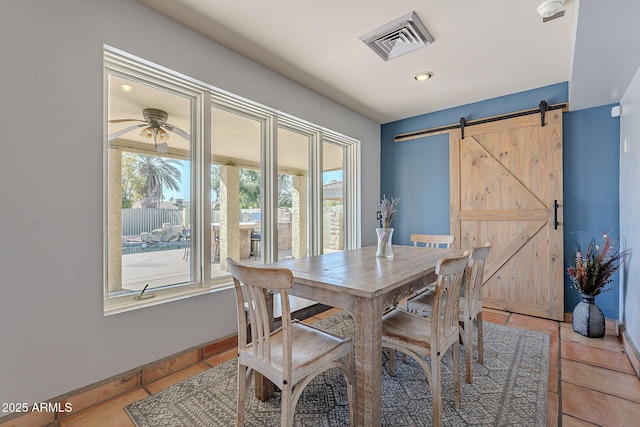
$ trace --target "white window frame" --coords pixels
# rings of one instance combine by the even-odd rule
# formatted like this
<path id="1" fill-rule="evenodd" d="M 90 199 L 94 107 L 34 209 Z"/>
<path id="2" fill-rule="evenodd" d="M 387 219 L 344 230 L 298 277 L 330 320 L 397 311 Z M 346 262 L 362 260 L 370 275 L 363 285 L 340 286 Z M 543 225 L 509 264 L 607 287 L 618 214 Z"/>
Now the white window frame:
<path id="1" fill-rule="evenodd" d="M 344 174 L 345 198 L 345 249 L 351 249 L 360 246 L 360 141 L 227 92 L 105 45 L 104 50 L 104 158 L 103 165 L 104 187 L 104 273 L 103 277 L 104 295 L 104 315 L 110 315 L 227 289 L 233 286 L 230 275 L 211 279 L 211 263 L 202 261 L 211 259 L 211 245 L 202 243 L 211 241 L 211 228 L 203 225 L 211 223 L 210 204 L 211 125 L 211 109 L 213 105 L 263 121 L 261 156 L 262 190 L 262 210 L 263 262 L 268 263 L 277 260 L 277 130 L 279 125 L 307 134 L 311 139 L 311 147 L 309 155 L 310 187 L 310 234 L 309 246 L 311 255 L 321 254 L 322 248 L 322 142 L 328 141 L 345 147 Z M 108 289 L 108 261 L 107 233 L 109 225 L 108 210 L 108 108 L 108 78 L 111 73 L 129 79 L 152 83 L 156 86 L 165 87 L 187 94 L 194 99 L 192 106 L 192 127 L 189 132 L 192 136 L 191 171 L 191 186 L 192 228 L 191 259 L 193 280 L 188 283 L 167 286 L 147 291 L 155 296 L 147 299 L 135 299 L 136 294 L 110 296 Z"/>

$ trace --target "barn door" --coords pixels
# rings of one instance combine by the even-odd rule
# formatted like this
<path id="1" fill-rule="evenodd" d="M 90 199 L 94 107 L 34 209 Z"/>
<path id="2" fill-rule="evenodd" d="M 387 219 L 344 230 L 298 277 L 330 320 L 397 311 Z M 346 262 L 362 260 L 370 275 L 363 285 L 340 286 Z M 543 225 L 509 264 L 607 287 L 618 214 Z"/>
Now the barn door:
<path id="1" fill-rule="evenodd" d="M 562 110 L 552 110 L 545 115 L 546 125 L 541 127 L 540 115 L 531 115 L 466 127 L 462 139 L 460 130 L 451 131 L 450 137 L 451 232 L 456 237 L 457 247 L 468 248 L 492 242 L 493 248 L 485 269 L 483 295 L 483 306 L 557 320 L 563 320 L 563 263 L 562 212 L 560 208 L 554 209 L 554 200 L 562 207 Z M 556 227 L 554 223 L 556 216 L 559 223 Z"/>

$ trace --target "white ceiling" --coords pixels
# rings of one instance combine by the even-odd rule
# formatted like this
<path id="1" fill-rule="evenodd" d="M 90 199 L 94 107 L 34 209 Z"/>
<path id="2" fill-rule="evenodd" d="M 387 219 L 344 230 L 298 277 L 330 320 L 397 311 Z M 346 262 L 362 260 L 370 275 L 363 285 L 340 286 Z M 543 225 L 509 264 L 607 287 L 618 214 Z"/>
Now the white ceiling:
<path id="1" fill-rule="evenodd" d="M 234 50 L 378 122 L 383 123 L 560 82 L 570 81 L 570 109 L 578 109 L 618 102 L 639 64 L 640 55 L 629 59 L 630 51 L 624 52 L 625 40 L 640 41 L 639 26 L 634 21 L 640 14 L 640 3 L 636 0 L 565 0 L 565 17 L 544 23 L 535 10 L 542 0 L 393 0 L 329 0 L 319 1 L 281 0 L 240 1 L 216 0 L 138 0 L 150 7 Z M 414 10 L 436 41 L 429 46 L 387 62 L 382 60 L 360 41 L 359 37 Z M 412 78 L 422 70 L 434 72 L 434 78 L 422 84 Z"/>
<path id="2" fill-rule="evenodd" d="M 640 26 L 637 21 L 640 16 L 640 0 L 582 0 L 579 4 L 578 22 L 574 46 L 573 61 L 569 89 L 570 109 L 575 110 L 620 102 L 630 82 L 640 67 Z"/>

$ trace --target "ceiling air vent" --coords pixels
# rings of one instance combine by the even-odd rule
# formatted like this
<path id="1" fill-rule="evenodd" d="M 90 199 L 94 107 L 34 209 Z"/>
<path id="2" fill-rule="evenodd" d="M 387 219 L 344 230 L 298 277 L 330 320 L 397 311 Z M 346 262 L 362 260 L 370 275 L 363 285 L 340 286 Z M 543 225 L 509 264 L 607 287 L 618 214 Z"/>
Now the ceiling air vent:
<path id="1" fill-rule="evenodd" d="M 376 29 L 369 33 L 358 38 L 366 44 L 384 60 L 387 61 L 421 48 L 435 41 L 418 18 L 414 11 L 406 15 Z"/>

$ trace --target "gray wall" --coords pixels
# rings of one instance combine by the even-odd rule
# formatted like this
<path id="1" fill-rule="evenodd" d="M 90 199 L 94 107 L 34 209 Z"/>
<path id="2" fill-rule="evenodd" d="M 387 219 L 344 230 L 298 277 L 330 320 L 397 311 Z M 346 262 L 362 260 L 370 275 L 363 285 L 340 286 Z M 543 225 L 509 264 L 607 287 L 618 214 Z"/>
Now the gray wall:
<path id="1" fill-rule="evenodd" d="M 2 78 L 0 82 L 0 124 L 3 152 L 0 158 L 0 182 L 2 254 L 0 258 L 0 323 L 3 329 L 0 340 L 0 402 L 36 402 L 56 396 L 194 346 L 236 332 L 235 309 L 232 291 L 224 291 L 107 317 L 103 316 L 102 276 L 103 166 L 103 44 L 109 45 L 223 89 L 362 140 L 362 230 L 373 230 L 379 193 L 380 136 L 379 125 L 215 43 L 132 0 L 71 0 L 3 2 L 0 18 L 0 50 L 2 54 Z M 362 244 L 374 244 L 375 237 L 365 233 Z"/>
<path id="2" fill-rule="evenodd" d="M 622 279 L 622 286 L 620 294 L 621 318 L 636 348 L 640 345 L 640 288 L 639 284 L 640 270 L 640 184 L 640 117 L 640 69 L 626 91 L 621 103 L 622 113 L 620 120 L 620 220 L 621 235 L 625 238 L 626 247 L 631 248 L 634 252 L 623 270 Z M 628 148 L 625 153 L 624 144 L 626 139 Z"/>

